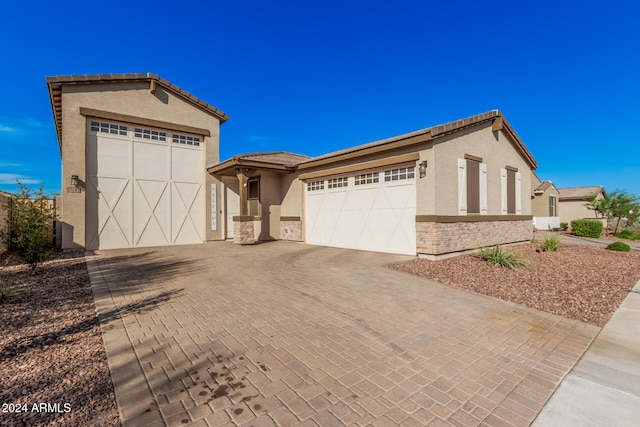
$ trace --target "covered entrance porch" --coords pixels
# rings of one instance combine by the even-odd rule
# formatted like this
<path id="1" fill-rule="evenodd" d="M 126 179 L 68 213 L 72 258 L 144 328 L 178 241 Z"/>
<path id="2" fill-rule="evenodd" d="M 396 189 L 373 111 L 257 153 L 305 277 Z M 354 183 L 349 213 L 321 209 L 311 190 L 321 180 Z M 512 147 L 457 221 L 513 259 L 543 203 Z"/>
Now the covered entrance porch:
<path id="1" fill-rule="evenodd" d="M 237 155 L 226 161 L 206 169 L 209 173 L 219 178 L 224 184 L 224 232 L 225 238 L 233 241 L 238 244 L 253 244 L 257 241 L 279 240 L 285 238 L 281 232 L 281 223 L 288 220 L 288 217 L 281 217 L 281 207 L 287 190 L 295 179 L 296 164 L 309 158 L 305 156 L 284 152 L 269 152 Z"/>

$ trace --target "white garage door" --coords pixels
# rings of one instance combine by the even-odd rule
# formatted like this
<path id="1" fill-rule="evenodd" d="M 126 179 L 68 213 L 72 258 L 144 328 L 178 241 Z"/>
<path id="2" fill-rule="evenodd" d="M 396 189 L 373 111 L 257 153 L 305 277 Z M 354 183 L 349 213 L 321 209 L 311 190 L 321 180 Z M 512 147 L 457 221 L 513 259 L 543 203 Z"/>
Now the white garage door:
<path id="1" fill-rule="evenodd" d="M 405 166 L 351 176 L 311 181 L 307 183 L 305 196 L 306 242 L 310 244 L 391 253 L 416 255 L 416 233 L 415 222 L 416 208 L 415 171 L 413 166 Z"/>
<path id="2" fill-rule="evenodd" d="M 203 239 L 203 187 L 202 141 L 200 137 L 178 133 L 166 130 L 152 129 L 127 124 L 90 120 L 88 124 L 87 147 L 87 183 L 86 232 L 88 249 L 103 249 L 201 243 Z"/>

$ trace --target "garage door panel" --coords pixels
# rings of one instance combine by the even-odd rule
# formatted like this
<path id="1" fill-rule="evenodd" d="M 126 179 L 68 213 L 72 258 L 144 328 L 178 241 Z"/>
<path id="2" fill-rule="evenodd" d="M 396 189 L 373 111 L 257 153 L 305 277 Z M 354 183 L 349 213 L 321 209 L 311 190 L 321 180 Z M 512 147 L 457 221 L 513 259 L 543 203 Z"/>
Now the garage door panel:
<path id="1" fill-rule="evenodd" d="M 394 230 L 389 237 L 387 245 L 393 252 L 400 252 L 409 245 L 413 245 L 415 248 L 415 238 L 411 239 L 409 235 L 401 230 Z M 415 231 L 413 231 L 413 232 L 415 236 Z"/>
<path id="2" fill-rule="evenodd" d="M 392 186 L 384 187 L 384 194 L 388 197 L 390 202 L 390 206 L 395 208 L 416 207 L 415 186 L 411 185 L 404 185 L 402 186 L 396 185 Z"/>
<path id="3" fill-rule="evenodd" d="M 123 231 L 122 224 L 116 221 L 114 216 L 109 216 L 102 225 L 100 232 L 99 247 L 102 249 L 110 249 L 130 246 L 130 241 Z"/>
<path id="4" fill-rule="evenodd" d="M 416 203 L 415 198 L 415 179 L 407 179 L 399 181 L 371 183 L 355 186 L 353 177 L 349 177 L 347 187 L 343 187 L 344 191 L 337 191 L 330 189 L 307 191 L 305 199 L 306 242 L 310 244 L 404 254 L 416 254 L 415 227 Z"/>
<path id="5" fill-rule="evenodd" d="M 393 209 L 372 209 L 369 214 L 367 220 L 367 225 L 370 230 L 374 233 L 378 231 L 391 231 L 395 229 L 399 220 L 399 215 L 396 214 Z"/>
<path id="6" fill-rule="evenodd" d="M 143 246 L 150 246 L 168 244 L 170 243 L 170 237 L 167 231 L 169 228 L 169 217 L 168 213 L 169 203 L 169 190 L 166 182 L 160 181 L 142 180 L 138 179 L 134 188 L 134 207 L 133 214 L 134 236 L 134 245 Z"/>
<path id="7" fill-rule="evenodd" d="M 171 149 L 172 166 L 171 173 L 173 181 L 192 182 L 201 182 L 202 178 L 201 151 L 197 149 L 184 148 L 180 147 L 172 146 Z"/>
<path id="8" fill-rule="evenodd" d="M 363 209 L 361 208 L 367 205 L 367 207 L 372 205 L 377 195 L 378 189 L 376 188 L 358 188 L 351 193 L 353 200 L 351 204 L 357 208 Z"/>
<path id="9" fill-rule="evenodd" d="M 116 176 L 131 175 L 130 166 L 130 152 L 129 141 L 106 136 L 104 137 L 101 136 L 97 148 L 97 158 L 99 159 L 96 163 L 96 169 L 95 174 L 98 176 Z"/>
<path id="10" fill-rule="evenodd" d="M 172 205 L 172 226 L 173 244 L 183 244 L 196 243 L 200 242 L 201 230 L 201 188 L 200 184 L 186 183 L 174 183 L 173 189 L 174 197 L 174 202 Z"/>
<path id="11" fill-rule="evenodd" d="M 125 178 L 96 177 L 99 204 L 102 209 L 112 210 L 116 208 L 121 201 L 126 192 L 129 186 L 129 181 Z"/>
<path id="12" fill-rule="evenodd" d="M 99 217 L 97 235 L 99 238 L 96 242 L 100 248 L 108 249 L 112 248 L 125 247 L 131 245 L 131 189 L 128 181 L 120 179 L 110 178 L 98 178 L 97 183 L 100 190 L 98 200 L 98 209 Z"/>
<path id="13" fill-rule="evenodd" d="M 157 144 L 138 142 L 134 142 L 133 150 L 134 166 L 134 170 L 133 174 L 137 179 L 160 180 L 164 181 L 168 180 L 168 167 L 166 166 L 168 159 L 166 146 Z"/>

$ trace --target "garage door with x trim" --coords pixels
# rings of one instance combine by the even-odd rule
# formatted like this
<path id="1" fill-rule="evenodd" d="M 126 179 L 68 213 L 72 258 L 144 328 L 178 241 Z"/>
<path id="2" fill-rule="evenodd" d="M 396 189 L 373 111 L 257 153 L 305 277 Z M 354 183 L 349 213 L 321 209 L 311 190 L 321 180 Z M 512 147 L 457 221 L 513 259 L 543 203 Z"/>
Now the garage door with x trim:
<path id="1" fill-rule="evenodd" d="M 202 141 L 201 137 L 176 133 L 168 130 L 151 129 L 129 124 L 90 120 L 87 129 L 87 182 L 86 233 L 88 249 L 104 249 L 201 243 L 203 239 L 203 188 Z"/>
<path id="2" fill-rule="evenodd" d="M 415 224 L 416 206 L 415 169 L 413 164 L 384 170 L 361 173 L 355 175 L 314 180 L 306 183 L 305 201 L 306 243 L 317 245 L 382 252 L 412 255 L 416 254 L 416 231 Z"/>

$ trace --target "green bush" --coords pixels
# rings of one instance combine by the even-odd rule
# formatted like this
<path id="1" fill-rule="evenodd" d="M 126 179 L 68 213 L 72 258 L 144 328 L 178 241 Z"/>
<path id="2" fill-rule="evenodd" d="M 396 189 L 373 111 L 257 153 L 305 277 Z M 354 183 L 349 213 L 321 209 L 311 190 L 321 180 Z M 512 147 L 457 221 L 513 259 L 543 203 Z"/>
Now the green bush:
<path id="1" fill-rule="evenodd" d="M 578 236 L 586 237 L 599 238 L 603 230 L 603 225 L 601 221 L 588 220 L 584 219 L 580 219 L 571 221 L 572 234 Z"/>
<path id="2" fill-rule="evenodd" d="M 605 248 L 607 249 L 617 251 L 630 251 L 630 246 L 624 243 L 620 242 L 615 242 L 610 244 Z"/>
<path id="3" fill-rule="evenodd" d="M 568 229 L 568 225 L 570 225 L 566 222 L 562 222 L 561 221 L 560 226 L 561 231 L 564 231 Z"/>
<path id="4" fill-rule="evenodd" d="M 545 235 L 544 240 L 540 245 L 541 248 L 547 251 L 556 251 L 561 245 L 560 238 L 555 234 L 551 234 L 551 233 Z"/>
<path id="5" fill-rule="evenodd" d="M 632 240 L 640 240 L 640 233 L 636 233 L 628 230 L 623 230 L 623 231 L 613 234 L 617 237 Z"/>
<path id="6" fill-rule="evenodd" d="M 18 182 L 21 192 L 11 198 L 11 214 L 8 231 L 0 230 L 0 240 L 8 244 L 9 248 L 17 250 L 22 260 L 30 266 L 34 275 L 37 265 L 49 259 L 51 248 L 48 239 L 48 233 L 52 222 L 55 218 L 55 213 L 49 199 L 44 195 L 43 186 L 36 192 L 29 189 Z"/>
<path id="7" fill-rule="evenodd" d="M 526 261 L 519 254 L 503 249 L 497 244 L 494 248 L 481 248 L 478 252 L 479 256 L 489 262 L 509 269 L 516 269 L 519 267 L 523 267 L 528 265 Z"/>

